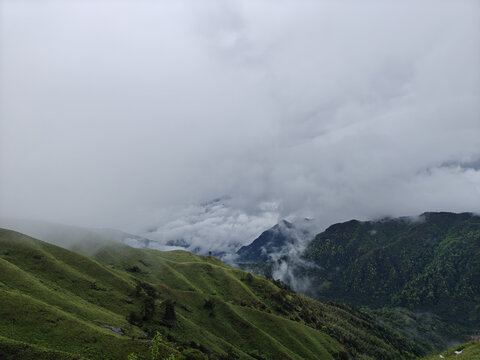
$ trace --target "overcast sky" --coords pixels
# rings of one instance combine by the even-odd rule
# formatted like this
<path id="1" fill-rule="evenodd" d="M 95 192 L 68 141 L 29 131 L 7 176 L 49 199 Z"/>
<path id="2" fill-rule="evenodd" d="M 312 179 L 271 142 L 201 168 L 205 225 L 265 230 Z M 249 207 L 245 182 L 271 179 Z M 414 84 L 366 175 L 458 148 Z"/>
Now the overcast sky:
<path id="1" fill-rule="evenodd" d="M 281 218 L 314 217 L 323 226 L 353 218 L 366 219 L 389 215 L 413 215 L 429 210 L 480 212 L 480 1 L 470 1 L 213 1 L 42 1 L 0 0 L 0 216 L 38 219 L 85 226 L 105 226 L 140 232 L 153 231 L 158 235 L 194 231 L 199 241 L 246 242 Z M 206 210 L 205 203 L 216 198 L 224 199 Z"/>

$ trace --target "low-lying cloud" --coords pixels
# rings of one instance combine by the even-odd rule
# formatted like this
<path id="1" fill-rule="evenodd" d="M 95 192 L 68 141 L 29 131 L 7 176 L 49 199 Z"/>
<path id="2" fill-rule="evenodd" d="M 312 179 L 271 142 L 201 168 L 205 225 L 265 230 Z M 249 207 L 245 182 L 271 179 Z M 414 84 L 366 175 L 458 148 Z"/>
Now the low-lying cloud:
<path id="1" fill-rule="evenodd" d="M 313 217 L 324 225 L 349 219 L 418 214 L 424 211 L 480 211 L 480 29 L 480 4 L 476 1 L 369 1 L 365 2 L 253 1 L 98 1 L 3 1 L 1 5 L 0 58 L 0 216 L 32 218 L 88 226 L 114 227 L 138 233 L 154 228 L 152 235 L 163 239 L 187 237 L 201 249 L 216 247 L 224 249 L 246 243 L 281 218 Z M 200 214 L 201 204 L 226 194 L 229 206 Z"/>
<path id="2" fill-rule="evenodd" d="M 163 210 L 158 216 L 158 222 L 154 222 L 140 234 L 155 241 L 151 246 L 163 250 L 177 248 L 183 248 L 192 252 L 206 254 L 211 252 L 229 261 L 240 246 L 250 243 L 254 239 L 278 220 L 278 213 L 275 204 L 259 203 L 255 213 L 251 215 L 235 207 L 231 198 L 218 198 L 200 205 L 183 208 Z"/>

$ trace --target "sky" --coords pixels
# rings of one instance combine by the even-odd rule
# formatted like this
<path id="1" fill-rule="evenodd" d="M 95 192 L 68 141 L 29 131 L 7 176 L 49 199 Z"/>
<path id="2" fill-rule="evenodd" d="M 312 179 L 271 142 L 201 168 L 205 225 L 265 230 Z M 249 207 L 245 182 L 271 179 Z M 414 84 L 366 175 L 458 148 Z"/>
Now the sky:
<path id="1" fill-rule="evenodd" d="M 36 219 L 83 226 L 118 228 L 164 240 L 186 238 L 200 246 L 224 249 L 249 242 L 280 219 L 314 218 L 320 228 L 353 218 L 365 220 L 386 216 L 416 215 L 426 211 L 480 211 L 480 1 L 430 1 L 230 1 L 226 0 L 166 1 L 50 1 L 0 0 L 0 217 Z"/>

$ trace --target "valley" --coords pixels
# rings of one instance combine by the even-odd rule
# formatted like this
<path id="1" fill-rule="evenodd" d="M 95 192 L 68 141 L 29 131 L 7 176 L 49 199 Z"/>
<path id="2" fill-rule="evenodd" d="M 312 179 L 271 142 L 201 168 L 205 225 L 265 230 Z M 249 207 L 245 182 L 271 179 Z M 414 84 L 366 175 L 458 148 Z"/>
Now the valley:
<path id="1" fill-rule="evenodd" d="M 159 331 L 162 337 L 161 354 L 183 359 L 413 359 L 438 352 L 447 359 L 461 349 L 464 359 L 476 359 L 479 344 L 477 340 L 445 350 L 452 342 L 459 344 L 478 332 L 480 217 L 471 214 L 425 213 L 418 219 L 403 218 L 366 222 L 352 221 L 331 226 L 308 241 L 309 233 L 286 221 L 267 231 L 251 244 L 238 251 L 239 266 L 249 272 L 227 265 L 214 256 L 192 254 L 183 250 L 163 251 L 128 246 L 125 235 L 110 231 L 111 237 L 93 232 L 65 227 L 53 238 L 47 230 L 41 236 L 58 244 L 68 244 L 63 248 L 8 229 L 0 230 L 0 357 L 7 359 L 126 359 L 129 354 L 137 354 L 141 360 L 149 358 L 152 337 Z M 149 239 L 137 238 L 143 245 Z M 300 283 L 309 285 L 298 289 Z"/>

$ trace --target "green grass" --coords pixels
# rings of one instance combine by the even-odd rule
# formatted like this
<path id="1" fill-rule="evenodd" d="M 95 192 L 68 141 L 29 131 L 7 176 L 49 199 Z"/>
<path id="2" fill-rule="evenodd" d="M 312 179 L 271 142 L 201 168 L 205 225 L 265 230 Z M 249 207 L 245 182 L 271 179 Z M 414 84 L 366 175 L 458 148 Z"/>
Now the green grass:
<path id="1" fill-rule="evenodd" d="M 158 329 L 168 341 L 161 349 L 162 356 L 172 353 L 179 354 L 191 348 L 198 348 L 212 359 L 294 359 L 406 359 L 414 357 L 406 342 L 375 322 L 373 317 L 338 304 L 325 304 L 294 293 L 283 286 L 228 266 L 214 257 L 194 255 L 183 251 L 162 252 L 154 250 L 135 249 L 119 243 L 105 242 L 101 244 L 86 241 L 75 247 L 77 253 L 12 231 L 0 229 L 0 358 L 91 359 L 125 359 L 129 353 L 135 352 L 142 358 L 149 358 L 150 338 Z M 173 327 L 164 322 L 166 300 L 175 302 L 176 323 Z M 151 301 L 155 309 L 143 321 L 144 307 Z M 109 326 L 121 328 L 125 335 L 120 335 L 111 330 Z M 138 319 L 130 322 L 126 318 L 133 313 Z M 214 305 L 209 308 L 204 305 L 210 300 Z"/>
<path id="2" fill-rule="evenodd" d="M 15 360 L 19 359 L 26 360 L 48 360 L 52 359 L 65 360 L 72 360 L 79 357 L 71 354 L 46 348 L 39 346 L 13 340 L 0 336 L 0 354 L 2 355 L 2 359 L 7 360 Z"/>
<path id="3" fill-rule="evenodd" d="M 70 251 L 10 231 L 0 230 L 0 335 L 10 339 L 73 354 L 80 354 L 88 358 L 114 359 L 123 358 L 133 351 L 146 355 L 148 342 L 145 333 L 140 329 L 129 324 L 124 316 L 134 306 L 123 302 L 135 288 L 135 281 L 127 275 L 121 276 L 95 261 Z M 128 336 L 119 336 L 104 325 L 121 328 Z M 106 291 L 91 289 L 93 282 Z M 131 337 L 146 339 L 132 342 Z"/>
<path id="4" fill-rule="evenodd" d="M 441 359 L 440 356 L 441 355 L 446 359 L 469 360 L 480 360 L 480 340 L 473 340 L 462 345 L 456 346 L 444 351 L 437 354 L 425 357 L 424 360 L 434 360 Z M 462 350 L 462 354 L 456 354 L 455 351 L 460 351 L 458 350 Z"/>

